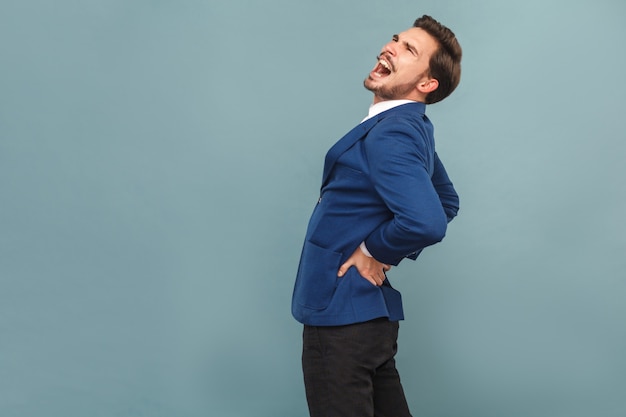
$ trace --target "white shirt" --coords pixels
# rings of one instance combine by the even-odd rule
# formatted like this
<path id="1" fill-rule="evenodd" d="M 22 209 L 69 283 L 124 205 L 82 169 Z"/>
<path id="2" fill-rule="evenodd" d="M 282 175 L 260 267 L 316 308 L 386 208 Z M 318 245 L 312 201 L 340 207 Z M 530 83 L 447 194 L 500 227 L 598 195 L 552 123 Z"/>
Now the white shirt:
<path id="1" fill-rule="evenodd" d="M 387 100 L 389 101 L 384 101 L 374 104 L 370 105 L 367 117 L 362 120 L 361 123 L 383 112 L 391 109 L 400 105 L 411 103 L 413 103 L 416 101 L 408 100 Z"/>

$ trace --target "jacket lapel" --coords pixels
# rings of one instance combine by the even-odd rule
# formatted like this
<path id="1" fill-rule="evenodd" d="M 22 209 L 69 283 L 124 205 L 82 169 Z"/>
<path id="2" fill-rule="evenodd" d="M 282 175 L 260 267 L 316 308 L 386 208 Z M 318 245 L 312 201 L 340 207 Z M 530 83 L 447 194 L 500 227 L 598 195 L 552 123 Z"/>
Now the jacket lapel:
<path id="1" fill-rule="evenodd" d="M 381 118 L 393 113 L 398 115 L 405 114 L 409 117 L 422 117 L 425 112 L 425 104 L 416 102 L 409 104 L 404 104 L 385 111 L 359 124 L 350 131 L 343 137 L 330 149 L 326 155 L 323 174 L 322 187 L 325 185 L 334 165 L 339 157 L 359 140 L 365 136 Z"/>
<path id="2" fill-rule="evenodd" d="M 326 155 L 323 174 L 322 186 L 325 184 L 335 163 L 340 156 L 351 147 L 360 139 L 365 136 L 370 129 L 375 125 L 378 120 L 378 116 L 375 116 L 361 123 L 355 127 L 331 147 Z"/>

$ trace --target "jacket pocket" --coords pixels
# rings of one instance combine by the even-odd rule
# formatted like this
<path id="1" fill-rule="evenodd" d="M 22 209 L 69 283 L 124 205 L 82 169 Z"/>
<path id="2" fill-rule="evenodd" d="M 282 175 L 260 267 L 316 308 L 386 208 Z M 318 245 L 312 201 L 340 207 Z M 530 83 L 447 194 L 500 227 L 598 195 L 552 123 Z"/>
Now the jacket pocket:
<path id="1" fill-rule="evenodd" d="M 329 304 L 335 291 L 337 284 L 337 272 L 339 268 L 342 254 L 321 247 L 307 240 L 304 245 L 294 292 L 294 301 L 304 307 L 317 310 L 325 309 Z"/>

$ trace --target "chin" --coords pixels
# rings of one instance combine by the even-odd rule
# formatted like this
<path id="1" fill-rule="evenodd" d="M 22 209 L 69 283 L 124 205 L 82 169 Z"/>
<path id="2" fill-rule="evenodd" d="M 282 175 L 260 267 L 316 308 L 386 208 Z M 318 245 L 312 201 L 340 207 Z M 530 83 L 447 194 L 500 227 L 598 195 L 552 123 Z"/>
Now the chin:
<path id="1" fill-rule="evenodd" d="M 365 79 L 363 84 L 366 89 L 373 92 L 377 92 L 382 86 L 374 80 L 369 77 Z"/>

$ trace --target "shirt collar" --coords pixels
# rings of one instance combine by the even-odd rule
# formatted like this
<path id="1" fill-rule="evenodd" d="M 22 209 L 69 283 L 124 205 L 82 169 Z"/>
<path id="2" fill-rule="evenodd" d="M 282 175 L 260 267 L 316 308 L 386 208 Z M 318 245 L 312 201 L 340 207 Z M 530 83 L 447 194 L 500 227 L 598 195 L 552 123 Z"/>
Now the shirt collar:
<path id="1" fill-rule="evenodd" d="M 362 120 L 361 123 L 383 112 L 404 104 L 415 103 L 415 101 L 409 100 L 386 100 L 388 101 L 383 101 L 370 105 L 367 117 Z"/>

